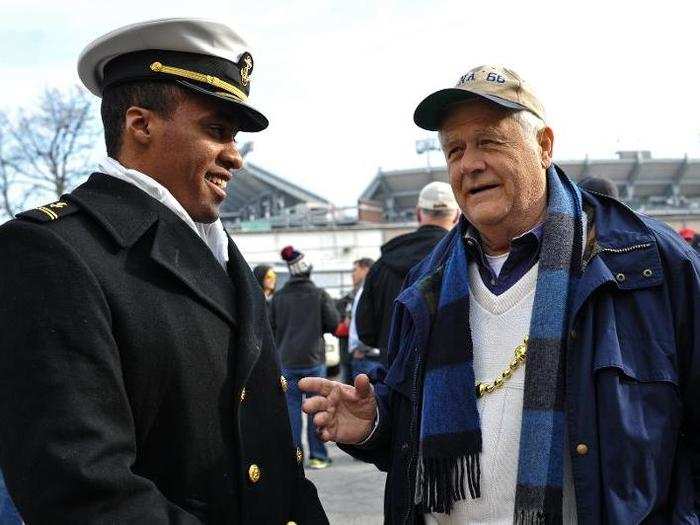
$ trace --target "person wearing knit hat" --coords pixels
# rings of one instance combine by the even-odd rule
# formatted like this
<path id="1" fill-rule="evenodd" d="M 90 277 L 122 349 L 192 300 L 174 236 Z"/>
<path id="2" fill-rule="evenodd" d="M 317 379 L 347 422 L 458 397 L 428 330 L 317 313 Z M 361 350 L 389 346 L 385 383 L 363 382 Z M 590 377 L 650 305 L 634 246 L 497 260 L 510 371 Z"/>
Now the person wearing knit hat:
<path id="1" fill-rule="evenodd" d="M 326 291 L 316 286 L 310 278 L 312 267 L 305 259 L 303 253 L 287 245 L 281 251 L 281 257 L 287 263 L 291 277 L 273 297 L 270 310 L 270 320 L 282 365 L 282 373 L 289 385 L 286 392 L 287 406 L 294 442 L 297 448 L 302 448 L 301 432 L 302 428 L 301 412 L 302 394 L 298 387 L 298 381 L 305 376 L 326 377 L 324 333 L 334 334 L 340 318 L 334 302 Z M 331 461 L 325 446 L 316 435 L 311 418 L 307 418 L 307 435 L 309 447 L 308 466 L 313 469 L 320 469 L 329 466 Z"/>
<path id="2" fill-rule="evenodd" d="M 312 265 L 308 264 L 304 259 L 304 254 L 296 250 L 291 246 L 286 246 L 281 251 L 281 257 L 287 264 L 291 275 L 295 275 L 310 274 L 312 270 Z"/>

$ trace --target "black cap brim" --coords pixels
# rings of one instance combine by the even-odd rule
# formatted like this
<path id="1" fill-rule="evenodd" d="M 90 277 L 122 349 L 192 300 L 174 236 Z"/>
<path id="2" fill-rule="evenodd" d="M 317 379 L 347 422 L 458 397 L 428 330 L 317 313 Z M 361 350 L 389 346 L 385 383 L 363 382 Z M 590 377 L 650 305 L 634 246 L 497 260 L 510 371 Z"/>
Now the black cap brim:
<path id="1" fill-rule="evenodd" d="M 482 98 L 506 108 L 516 110 L 523 110 L 527 109 L 525 106 L 502 98 L 494 95 L 471 91 L 459 88 L 447 88 L 433 93 L 420 102 L 414 113 L 414 121 L 417 126 L 430 131 L 435 131 L 439 130 L 441 122 L 447 109 L 454 104 L 478 98 Z"/>
<path id="2" fill-rule="evenodd" d="M 220 93 L 211 91 L 188 81 L 177 79 L 176 83 L 199 94 L 214 98 L 231 105 L 232 110 L 240 120 L 240 130 L 246 132 L 256 132 L 261 131 L 267 128 L 269 124 L 268 119 L 260 112 L 251 106 L 241 101 L 234 96 L 223 92 Z"/>

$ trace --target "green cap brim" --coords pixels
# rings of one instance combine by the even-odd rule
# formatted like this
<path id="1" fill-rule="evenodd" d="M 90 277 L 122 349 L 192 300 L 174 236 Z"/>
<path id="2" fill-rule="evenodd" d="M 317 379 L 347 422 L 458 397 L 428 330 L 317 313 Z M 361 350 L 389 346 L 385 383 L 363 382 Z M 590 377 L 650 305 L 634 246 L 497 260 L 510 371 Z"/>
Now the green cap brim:
<path id="1" fill-rule="evenodd" d="M 494 95 L 471 91 L 459 88 L 447 88 L 433 93 L 420 102 L 414 113 L 414 121 L 416 125 L 426 130 L 435 131 L 439 130 L 440 125 L 447 109 L 454 104 L 478 98 L 482 98 L 506 108 L 514 110 L 525 110 L 529 109 L 518 103 L 510 101 Z"/>

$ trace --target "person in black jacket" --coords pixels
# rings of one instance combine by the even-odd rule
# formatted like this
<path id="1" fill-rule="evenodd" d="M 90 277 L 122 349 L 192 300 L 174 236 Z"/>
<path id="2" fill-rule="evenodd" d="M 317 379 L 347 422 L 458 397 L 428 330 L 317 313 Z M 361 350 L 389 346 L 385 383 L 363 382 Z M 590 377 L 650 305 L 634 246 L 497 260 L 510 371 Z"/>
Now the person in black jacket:
<path id="1" fill-rule="evenodd" d="M 244 165 L 234 141 L 237 131 L 261 131 L 268 124 L 264 116 L 246 104 L 253 60 L 237 33 L 222 23 L 171 18 L 121 28 L 91 43 L 81 56 L 78 72 L 90 91 L 103 97 L 102 112 L 108 156 L 84 184 L 55 202 L 22 213 L 0 228 L 0 464 L 10 494 L 27 524 L 113 523 L 176 524 L 328 523 L 313 485 L 304 476 L 301 451 L 294 446 L 286 409 L 286 383 L 280 375 L 262 293 L 249 268 L 218 218 L 230 172 Z"/>
<path id="2" fill-rule="evenodd" d="M 577 183 L 580 188 L 587 190 L 589 190 L 619 199 L 619 191 L 616 184 L 611 180 L 605 177 L 586 177 Z"/>
<path id="3" fill-rule="evenodd" d="M 304 260 L 304 254 L 287 245 L 281 252 L 281 256 L 287 263 L 291 277 L 279 291 L 273 296 L 270 319 L 282 365 L 282 372 L 288 383 L 287 396 L 287 404 L 295 445 L 301 449 L 301 412 L 302 394 L 298 387 L 298 381 L 305 376 L 326 377 L 324 333 L 333 333 L 338 325 L 340 318 L 334 302 L 325 290 L 317 287 L 309 278 L 313 267 Z M 319 469 L 327 467 L 330 463 L 326 448 L 315 433 L 311 416 L 307 421 L 309 449 L 309 468 Z"/>
<path id="4" fill-rule="evenodd" d="M 398 295 L 408 271 L 430 253 L 433 248 L 456 222 L 459 216 L 459 209 L 449 184 L 437 181 L 428 184 L 420 192 L 416 211 L 419 227 L 416 231 L 393 238 L 381 247 L 381 256 L 370 270 L 365 279 L 363 291 L 357 309 L 355 321 L 360 340 L 370 347 L 379 348 L 381 361 L 386 366 L 386 351 L 388 344 L 389 330 L 394 301 Z"/>

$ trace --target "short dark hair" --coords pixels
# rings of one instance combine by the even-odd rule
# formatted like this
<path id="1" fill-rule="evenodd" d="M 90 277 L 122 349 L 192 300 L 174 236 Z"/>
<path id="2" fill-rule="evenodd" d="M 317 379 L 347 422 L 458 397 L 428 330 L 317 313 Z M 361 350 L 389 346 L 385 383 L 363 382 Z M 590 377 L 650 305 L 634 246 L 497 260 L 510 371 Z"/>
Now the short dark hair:
<path id="1" fill-rule="evenodd" d="M 264 264 L 259 264 L 253 269 L 253 273 L 260 286 L 263 287 L 263 283 L 266 276 L 269 270 L 273 269 L 272 266 Z"/>
<path id="2" fill-rule="evenodd" d="M 171 82 L 146 81 L 140 81 L 121 84 L 108 88 L 102 95 L 101 112 L 107 153 L 111 158 L 117 158 L 123 144 L 123 137 L 125 122 L 125 113 L 131 106 L 138 106 L 152 111 L 163 118 L 169 118 L 178 106 L 185 95 L 184 90 Z"/>
<path id="3" fill-rule="evenodd" d="M 578 182 L 579 187 L 585 189 L 590 190 L 619 199 L 619 192 L 616 184 L 609 179 L 602 177 L 587 177 Z"/>
<path id="4" fill-rule="evenodd" d="M 373 259 L 369 258 L 361 258 L 354 261 L 353 260 L 353 265 L 356 265 L 363 268 L 367 268 L 367 269 L 371 268 L 375 261 Z"/>
<path id="5" fill-rule="evenodd" d="M 436 219 L 440 219 L 449 217 L 453 217 L 456 213 L 456 209 L 429 209 L 421 208 L 422 213 L 427 216 Z"/>

